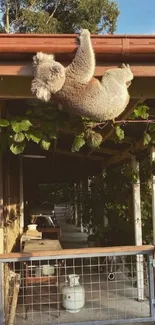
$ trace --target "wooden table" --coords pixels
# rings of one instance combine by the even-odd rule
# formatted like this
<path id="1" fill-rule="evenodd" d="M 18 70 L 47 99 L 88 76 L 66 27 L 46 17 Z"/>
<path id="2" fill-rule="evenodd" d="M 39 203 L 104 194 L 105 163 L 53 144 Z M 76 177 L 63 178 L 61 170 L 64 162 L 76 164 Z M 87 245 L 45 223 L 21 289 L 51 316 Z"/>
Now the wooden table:
<path id="1" fill-rule="evenodd" d="M 46 240 L 34 239 L 32 240 L 26 241 L 25 244 L 24 248 L 24 252 L 41 251 L 50 251 L 61 250 L 62 248 L 59 240 Z"/>
<path id="2" fill-rule="evenodd" d="M 39 233 L 38 231 L 38 236 L 34 236 L 29 233 L 29 235 L 25 234 L 25 233 L 21 236 L 20 241 L 20 250 L 22 253 L 25 245 L 26 240 L 27 241 L 34 240 L 38 240 L 42 239 L 42 233 Z"/>
<path id="3" fill-rule="evenodd" d="M 46 288 L 48 284 L 57 287 L 57 302 L 59 312 L 60 310 L 60 298 L 59 285 L 61 273 L 61 267 L 63 263 L 63 262 L 59 261 L 58 264 L 55 264 L 55 274 L 49 275 L 44 275 L 40 274 L 36 276 L 35 269 L 35 265 L 28 262 L 25 263 L 25 268 L 26 274 L 25 279 L 26 291 L 27 293 L 28 288 L 32 286 L 33 286 L 34 282 L 35 284 L 39 284 L 41 287 L 41 283 L 46 284 Z M 45 257 L 46 255 L 45 251 L 54 251 L 61 250 L 62 248 L 60 243 L 59 240 L 42 240 L 36 239 L 38 240 L 33 239 L 35 240 L 30 240 L 25 242 L 24 252 L 28 253 L 36 251 L 40 251 L 40 255 Z M 36 267 L 40 266 L 39 267 L 41 270 L 41 260 L 39 261 L 40 260 L 36 261 Z M 28 307 L 28 303 L 26 303 L 25 316 L 26 319 L 27 317 Z M 49 262 L 48 258 L 47 256 L 47 261 Z M 46 264 L 46 261 L 44 261 L 44 264 Z M 27 294 L 26 292 L 26 296 L 27 298 Z"/>

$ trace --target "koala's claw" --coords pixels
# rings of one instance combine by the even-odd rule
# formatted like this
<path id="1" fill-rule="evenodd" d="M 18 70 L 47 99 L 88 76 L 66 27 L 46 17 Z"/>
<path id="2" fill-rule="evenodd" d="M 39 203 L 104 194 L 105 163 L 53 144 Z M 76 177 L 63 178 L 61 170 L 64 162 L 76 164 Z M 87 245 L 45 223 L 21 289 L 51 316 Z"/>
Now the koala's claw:
<path id="1" fill-rule="evenodd" d="M 81 29 L 80 34 L 80 36 L 83 36 L 81 37 L 85 36 L 89 36 L 90 34 L 89 30 L 87 29 Z"/>

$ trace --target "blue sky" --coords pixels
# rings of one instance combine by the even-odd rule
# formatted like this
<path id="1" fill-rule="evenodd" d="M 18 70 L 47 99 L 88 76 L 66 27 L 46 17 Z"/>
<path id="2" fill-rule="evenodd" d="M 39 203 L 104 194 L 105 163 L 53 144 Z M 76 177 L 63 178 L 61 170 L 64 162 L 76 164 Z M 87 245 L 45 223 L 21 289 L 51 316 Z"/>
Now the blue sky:
<path id="1" fill-rule="evenodd" d="M 116 0 L 119 6 L 120 11 L 120 15 L 118 19 L 117 28 L 115 32 L 115 34 L 155 34 L 155 0 Z"/>

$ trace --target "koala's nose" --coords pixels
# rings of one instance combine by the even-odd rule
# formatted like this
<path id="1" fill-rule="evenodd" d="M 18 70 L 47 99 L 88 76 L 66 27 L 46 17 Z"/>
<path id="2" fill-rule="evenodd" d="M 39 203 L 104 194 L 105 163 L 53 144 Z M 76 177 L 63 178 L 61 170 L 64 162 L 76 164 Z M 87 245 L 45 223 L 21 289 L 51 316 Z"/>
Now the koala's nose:
<path id="1" fill-rule="evenodd" d="M 53 67 L 53 71 L 57 73 L 59 73 L 59 70 L 61 70 L 57 67 Z"/>

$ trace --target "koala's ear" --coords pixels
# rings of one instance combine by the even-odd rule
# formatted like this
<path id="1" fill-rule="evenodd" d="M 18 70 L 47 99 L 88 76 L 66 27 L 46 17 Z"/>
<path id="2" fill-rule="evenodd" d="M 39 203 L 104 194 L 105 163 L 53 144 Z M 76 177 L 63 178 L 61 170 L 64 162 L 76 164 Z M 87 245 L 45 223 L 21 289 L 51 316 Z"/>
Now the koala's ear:
<path id="1" fill-rule="evenodd" d="M 32 94 L 34 94 L 39 100 L 47 102 L 50 100 L 51 96 L 50 92 L 44 83 L 42 83 L 38 82 L 35 78 L 32 82 L 32 84 L 31 88 Z"/>
<path id="2" fill-rule="evenodd" d="M 50 55 L 40 52 L 38 52 L 33 58 L 33 62 L 34 66 L 36 66 L 44 62 L 50 62 L 54 60 L 54 55 L 52 54 L 48 54 Z"/>
<path id="3" fill-rule="evenodd" d="M 126 68 L 126 65 L 123 63 L 119 65 L 119 68 Z"/>
<path id="4" fill-rule="evenodd" d="M 123 63 L 121 67 L 126 69 L 130 69 L 130 65 L 129 64 L 125 64 Z"/>

